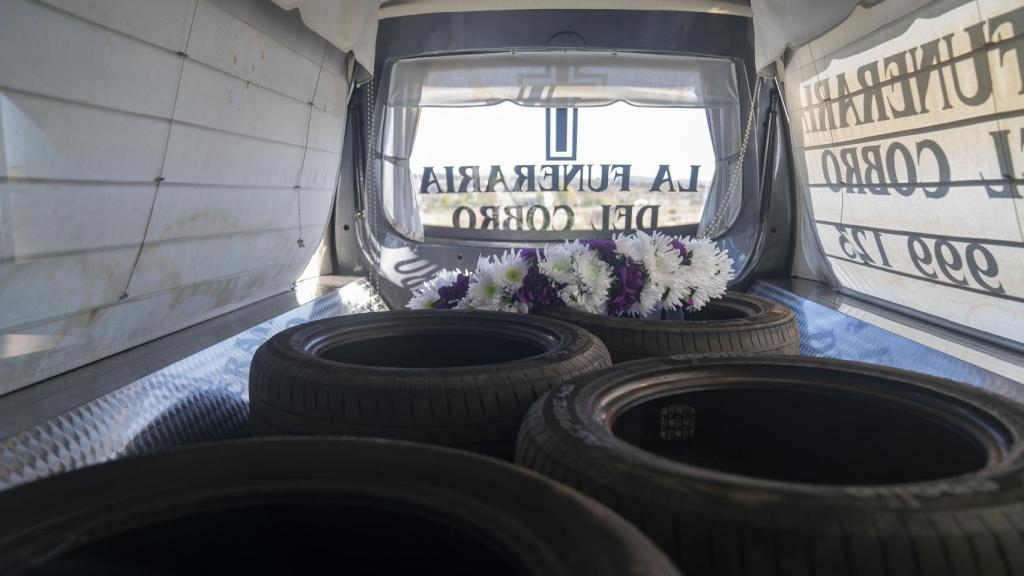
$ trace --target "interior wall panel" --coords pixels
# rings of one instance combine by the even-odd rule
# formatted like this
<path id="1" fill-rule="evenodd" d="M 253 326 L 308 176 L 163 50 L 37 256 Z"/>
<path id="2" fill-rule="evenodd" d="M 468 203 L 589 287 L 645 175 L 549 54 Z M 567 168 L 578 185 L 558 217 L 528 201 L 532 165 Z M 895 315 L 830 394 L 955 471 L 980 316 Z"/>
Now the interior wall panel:
<path id="1" fill-rule="evenodd" d="M 199 186 L 186 185 L 173 187 L 164 186 L 158 199 L 149 228 L 147 239 L 152 242 L 186 239 L 194 237 L 237 234 L 257 230 L 268 230 L 285 223 L 298 222 L 298 197 L 293 187 L 251 189 L 244 187 Z"/>
<path id="2" fill-rule="evenodd" d="M 53 180 L 107 182 L 154 182 L 159 173 L 168 131 L 168 124 L 165 120 L 58 100 L 49 97 L 5 90 L 0 97 L 0 114 L 3 118 L 2 135 L 5 141 L 5 177 L 24 181 Z"/>
<path id="3" fill-rule="evenodd" d="M 0 3 L 0 395 L 288 289 L 310 260 L 330 215 L 348 96 L 347 57 L 305 28 L 296 12 L 286 12 L 264 0 L 6 0 Z"/>
<path id="4" fill-rule="evenodd" d="M 344 116 L 313 108 L 310 120 L 310 126 L 308 136 L 308 147 L 331 152 L 340 152 L 342 131 L 344 127 Z"/>
<path id="5" fill-rule="evenodd" d="M 22 0 L 11 0 L 0 4 L 0 36 L 3 40 L 4 51 L 0 56 L 0 84 L 23 91 L 123 111 L 168 118 L 174 102 L 175 87 L 180 58 L 175 53 L 130 36 L 115 33 L 98 25 L 84 25 L 80 18 L 46 6 Z M 167 1 L 168 5 L 184 8 L 185 4 L 179 1 Z M 72 8 L 76 2 L 67 2 Z"/>
<path id="6" fill-rule="evenodd" d="M 303 227 L 307 231 L 316 231 L 316 227 L 322 225 L 326 222 L 325 216 L 330 217 L 330 205 L 333 201 L 334 197 L 334 190 L 325 188 L 302 188 L 301 201 L 302 212 L 301 219 Z"/>
<path id="7" fill-rule="evenodd" d="M 302 163 L 301 178 L 298 184 L 303 188 L 309 188 L 332 189 L 338 170 L 339 155 L 335 152 L 329 152 L 307 149 Z"/>
<path id="8" fill-rule="evenodd" d="M 166 242 L 147 242 L 128 289 L 129 294 L 154 294 L 173 287 L 178 288 L 238 275 L 269 265 L 284 264 L 295 261 L 297 232 L 294 226 L 282 229 L 212 237 L 197 237 Z M 180 266 L 181 262 L 187 262 L 189 266 Z M 195 254 L 203 254 L 198 259 Z"/>
<path id="9" fill-rule="evenodd" d="M 301 102 L 309 102 L 314 92 L 325 43 L 319 42 L 319 49 L 315 55 L 304 53 L 284 44 L 280 40 L 241 20 L 221 7 L 207 0 L 200 0 L 189 42 L 189 56 L 216 69 L 224 71 L 247 82 L 252 82 L 291 97 Z"/>
<path id="10" fill-rule="evenodd" d="M 315 62 L 319 61 L 323 53 L 324 43 L 319 36 L 312 34 L 300 18 L 281 18 L 281 10 L 271 2 L 254 2 L 250 0 L 211 0 L 213 4 L 240 21 L 245 23 L 247 29 L 253 29 Z"/>
<path id="11" fill-rule="evenodd" d="M 0 183 L 1 194 L 7 201 L 4 212 L 19 225 L 8 227 L 8 250 L 0 253 L 0 258 L 37 259 L 67 252 L 72 245 L 78 251 L 90 251 L 116 247 L 137 247 L 142 241 L 146 222 L 157 184 L 97 184 L 37 182 Z M 122 215 L 124 226 L 54 226 L 53 222 L 67 222 L 77 220 L 99 222 L 115 210 Z"/>
<path id="12" fill-rule="evenodd" d="M 175 120 L 216 129 L 235 134 L 303 147 L 306 135 L 306 120 L 309 113 L 308 104 L 242 80 L 193 61 L 185 61 L 175 111 Z"/>
<path id="13" fill-rule="evenodd" d="M 290 263 L 286 265 L 277 264 L 232 277 L 159 293 L 145 299 L 127 300 L 117 306 L 97 308 L 86 314 L 57 318 L 37 324 L 31 333 L 13 334 L 0 334 L 0 342 L 9 350 L 15 347 L 19 351 L 20 365 L 44 364 L 57 374 L 80 366 L 83 352 L 87 351 L 99 358 L 123 350 L 126 342 L 141 343 L 153 338 L 152 333 L 166 334 L 181 329 L 183 317 L 197 323 L 262 299 L 293 279 L 295 266 Z M 4 372 L 6 382 L 20 373 Z M 136 320 L 143 316 L 148 319 L 144 324 Z"/>
<path id="14" fill-rule="evenodd" d="M 120 33 L 127 37 L 144 41 L 165 49 L 172 53 L 184 50 L 197 0 L 42 0 L 41 3 L 63 10 L 84 20 Z"/>
<path id="15" fill-rule="evenodd" d="M 301 166 L 302 148 L 298 146 L 258 139 L 197 126 L 175 123 L 172 127 L 163 174 L 167 181 L 177 183 L 223 185 L 280 186 L 294 185 Z"/>
<path id="16" fill-rule="evenodd" d="M 17 258 L 0 264 L 0 284 L 3 288 L 5 305 L 0 306 L 0 324 L 8 334 L 36 334 L 35 325 L 50 318 L 85 313 L 116 301 L 130 278 L 132 263 L 138 249 L 132 248 L 105 248 L 38 258 Z M 10 373 L 3 369 L 5 382 Z M 5 365 L 10 357 L 2 359 Z"/>

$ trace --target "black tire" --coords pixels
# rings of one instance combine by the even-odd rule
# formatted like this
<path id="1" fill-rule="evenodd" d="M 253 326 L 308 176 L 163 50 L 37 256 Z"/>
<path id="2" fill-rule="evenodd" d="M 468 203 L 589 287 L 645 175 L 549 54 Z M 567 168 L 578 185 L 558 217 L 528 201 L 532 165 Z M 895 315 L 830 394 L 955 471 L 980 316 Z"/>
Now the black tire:
<path id="1" fill-rule="evenodd" d="M 799 350 L 799 331 L 793 311 L 782 304 L 747 294 L 728 292 L 723 298 L 711 302 L 699 312 L 688 313 L 686 321 L 657 321 L 596 315 L 561 306 L 547 309 L 545 315 L 578 325 L 600 338 L 608 349 L 614 362 L 619 363 L 648 357 L 687 354 L 721 353 L 746 355 L 763 354 L 797 354 Z"/>
<path id="2" fill-rule="evenodd" d="M 373 436 L 424 442 L 464 448 L 508 459 L 513 457 L 517 430 L 528 408 L 541 395 L 575 376 L 610 365 L 609 354 L 601 342 L 581 328 L 552 319 L 505 313 L 457 311 L 401 311 L 363 314 L 320 320 L 287 329 L 269 339 L 255 353 L 250 372 L 250 425 L 257 435 L 295 434 Z"/>
<path id="3" fill-rule="evenodd" d="M 672 557 L 682 571 L 691 576 L 1020 576 L 1024 568 L 1024 407 L 983 392 L 929 376 L 864 364 L 798 357 L 760 357 L 701 359 L 677 357 L 642 360 L 592 374 L 554 390 L 531 409 L 521 431 L 516 460 L 599 499 L 634 522 Z"/>
<path id="4" fill-rule="evenodd" d="M 0 574 L 61 574 L 428 574 L 675 575 L 671 563 L 638 531 L 600 504 L 520 467 L 458 451 L 384 440 L 306 438 L 249 440 L 199 446 L 115 461 L 38 481 L 0 494 Z"/>

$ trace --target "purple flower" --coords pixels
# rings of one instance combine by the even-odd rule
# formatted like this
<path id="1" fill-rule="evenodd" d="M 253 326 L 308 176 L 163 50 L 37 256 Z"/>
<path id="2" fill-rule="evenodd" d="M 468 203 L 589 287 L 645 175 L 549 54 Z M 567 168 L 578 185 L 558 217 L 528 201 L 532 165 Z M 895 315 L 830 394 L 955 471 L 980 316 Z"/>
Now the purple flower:
<path id="1" fill-rule="evenodd" d="M 547 277 L 541 274 L 534 260 L 524 278 L 523 283 L 517 293 L 517 302 L 527 304 L 530 313 L 534 313 L 551 306 L 564 304 L 558 294 L 558 290 Z"/>
<path id="2" fill-rule="evenodd" d="M 671 243 L 672 247 L 679 251 L 684 263 L 689 264 L 690 255 L 689 252 L 685 246 L 685 244 L 676 238 L 672 238 Z"/>
<path id="3" fill-rule="evenodd" d="M 605 239 L 593 239 L 591 240 L 584 240 L 580 243 L 588 248 L 595 251 L 600 255 L 601 259 L 608 263 L 613 265 L 617 260 L 615 240 Z"/>
<path id="4" fill-rule="evenodd" d="M 541 251 L 537 249 L 533 248 L 528 248 L 519 250 L 519 254 L 521 258 L 529 262 L 536 262 L 538 259 Z"/>
<path id="5" fill-rule="evenodd" d="M 642 266 L 630 259 L 628 259 L 618 267 L 611 291 L 612 296 L 608 302 L 608 314 L 615 316 L 621 316 L 626 314 L 639 299 L 642 290 L 644 286 L 644 274 Z"/>
<path id="6" fill-rule="evenodd" d="M 441 287 L 437 290 L 439 298 L 434 307 L 436 309 L 452 309 L 464 298 L 468 291 L 470 276 L 463 274 L 458 274 L 455 284 Z"/>

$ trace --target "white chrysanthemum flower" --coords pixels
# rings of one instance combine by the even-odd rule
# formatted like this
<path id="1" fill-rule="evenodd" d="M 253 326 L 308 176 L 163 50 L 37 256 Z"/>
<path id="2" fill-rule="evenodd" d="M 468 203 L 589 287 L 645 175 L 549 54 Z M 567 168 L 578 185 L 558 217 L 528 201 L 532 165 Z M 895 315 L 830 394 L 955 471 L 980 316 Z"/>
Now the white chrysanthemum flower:
<path id="1" fill-rule="evenodd" d="M 417 290 L 413 292 L 412 297 L 405 307 L 415 310 L 432 309 L 436 304 L 439 298 L 435 287 L 426 287 L 432 281 L 428 281 L 421 285 Z"/>
<path id="2" fill-rule="evenodd" d="M 467 307 L 472 309 L 524 313 L 529 312 L 529 305 L 516 301 L 516 296 L 529 269 L 529 263 L 516 252 L 508 252 L 498 257 L 481 257 L 478 261 L 477 268 L 470 281 L 465 300 Z"/>
<path id="3" fill-rule="evenodd" d="M 647 270 L 651 283 L 660 288 L 659 297 L 664 297 L 673 285 L 680 278 L 680 268 L 682 268 L 682 263 L 677 251 L 669 247 L 669 250 L 661 251 L 656 256 L 652 265 Z"/>
<path id="4" fill-rule="evenodd" d="M 525 303 L 514 301 L 502 302 L 499 306 L 498 311 L 526 314 L 529 313 L 529 305 Z"/>
<path id="5" fill-rule="evenodd" d="M 682 265 L 682 257 L 678 250 L 673 247 L 671 243 L 672 238 L 661 234 L 655 233 L 652 237 L 652 241 L 653 253 L 649 260 L 645 260 L 644 264 L 648 267 L 652 275 L 661 276 L 668 278 L 675 274 Z"/>
<path id="6" fill-rule="evenodd" d="M 468 308 L 480 310 L 499 310 L 501 306 L 502 288 L 493 276 L 493 263 L 488 259 L 481 257 L 478 261 L 477 268 L 470 281 L 465 301 Z"/>
<path id="7" fill-rule="evenodd" d="M 467 272 L 462 270 L 452 270 L 442 269 L 432 278 L 424 283 L 414 291 L 412 297 L 407 305 L 408 309 L 432 309 L 436 307 L 440 298 L 438 290 L 443 287 L 454 285 L 457 281 L 460 274 L 467 274 Z M 457 307 L 463 307 L 461 301 Z"/>
<path id="8" fill-rule="evenodd" d="M 663 299 L 662 306 L 667 310 L 675 310 L 687 307 L 692 293 L 694 284 L 692 273 L 690 266 L 681 266 L 679 270 L 668 285 Z"/>
<path id="9" fill-rule="evenodd" d="M 643 254 L 648 247 L 645 242 L 640 239 L 639 235 L 647 236 L 641 231 L 631 235 L 617 234 L 613 237 L 616 247 L 616 253 L 637 262 L 641 262 Z"/>
<path id="10" fill-rule="evenodd" d="M 688 238 L 683 241 L 690 254 L 690 281 L 692 285 L 692 290 L 690 310 L 701 310 L 710 300 L 721 297 L 725 292 L 729 281 L 733 278 L 733 262 L 726 252 L 719 249 L 715 243 L 707 239 L 702 238 L 694 239 Z"/>
<path id="11" fill-rule="evenodd" d="M 642 289 L 637 302 L 630 308 L 629 313 L 638 316 L 646 316 L 654 311 L 661 300 L 663 292 L 662 288 L 648 281 Z"/>
<path id="12" fill-rule="evenodd" d="M 525 277 L 529 271 L 529 264 L 525 259 L 521 257 L 518 251 L 508 251 L 495 259 L 491 267 L 491 274 L 494 280 L 504 289 L 508 292 L 515 292 L 520 288 Z"/>
<path id="13" fill-rule="evenodd" d="M 638 231 L 637 236 L 640 243 L 640 260 L 648 270 L 653 270 L 656 266 L 658 255 L 666 249 L 669 245 L 669 238 L 657 232 L 651 234 L 647 234 L 642 231 Z"/>
<path id="14" fill-rule="evenodd" d="M 538 259 L 538 270 L 552 281 L 558 284 L 568 284 L 574 280 L 574 263 L 577 254 L 587 249 L 577 241 L 564 244 L 546 246 L 542 254 Z"/>
<path id="15" fill-rule="evenodd" d="M 612 281 L 612 270 L 611 266 L 602 260 L 600 256 L 595 252 L 590 250 L 586 250 L 576 256 L 576 273 L 581 283 L 595 292 L 600 292 L 606 295 L 607 290 L 610 286 Z"/>
<path id="16" fill-rule="evenodd" d="M 643 231 L 638 231 L 629 236 L 616 236 L 616 252 L 629 258 L 643 267 L 644 271 L 645 283 L 638 302 L 630 309 L 630 313 L 636 315 L 648 315 L 660 304 L 664 304 L 670 293 L 679 292 L 678 288 L 672 290 L 678 279 L 682 265 L 681 256 L 671 243 L 672 238 L 656 231 L 650 234 Z M 686 297 L 690 296 L 687 290 Z"/>
<path id="17" fill-rule="evenodd" d="M 568 307 L 596 314 L 605 314 L 607 300 L 612 281 L 612 268 L 599 257 L 598 253 L 577 242 L 568 245 L 568 251 L 572 253 L 572 274 L 568 281 L 558 283 L 566 285 L 559 291 L 559 296 Z"/>
<path id="18" fill-rule="evenodd" d="M 683 254 L 672 244 L 674 237 L 655 234 L 659 237 L 658 252 L 654 270 L 652 274 L 663 289 L 662 296 L 662 306 L 667 310 L 675 310 L 687 306 L 693 288 L 691 279 L 693 274 L 690 266 L 684 265 Z"/>

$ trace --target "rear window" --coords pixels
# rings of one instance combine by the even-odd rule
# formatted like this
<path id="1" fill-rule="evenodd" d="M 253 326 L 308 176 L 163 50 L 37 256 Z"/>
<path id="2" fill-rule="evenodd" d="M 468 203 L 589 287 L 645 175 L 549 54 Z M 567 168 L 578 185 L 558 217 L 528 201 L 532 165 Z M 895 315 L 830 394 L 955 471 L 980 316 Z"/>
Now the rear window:
<path id="1" fill-rule="evenodd" d="M 401 234 L 414 239 L 439 238 L 540 241 L 578 237 L 599 237 L 636 229 L 694 233 L 711 203 L 720 202 L 739 144 L 739 109 L 733 65 L 729 60 L 672 56 L 559 51 L 520 54 L 504 53 L 438 57 L 400 61 L 392 68 L 383 137 L 381 192 L 390 222 Z"/>
<path id="2" fill-rule="evenodd" d="M 553 233 L 604 231 L 698 225 L 716 167 L 706 116 L 702 110 L 670 108 L 642 108 L 619 102 L 600 108 L 527 108 L 508 103 L 482 108 L 432 108 L 422 111 L 419 129 L 409 160 L 423 226 L 433 235 L 444 235 L 452 230 Z"/>

